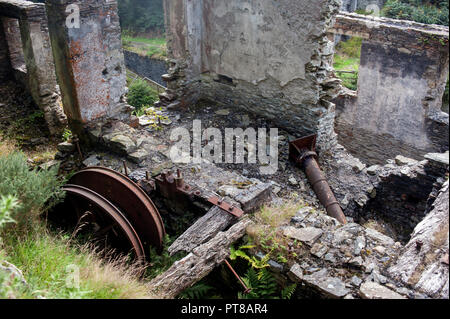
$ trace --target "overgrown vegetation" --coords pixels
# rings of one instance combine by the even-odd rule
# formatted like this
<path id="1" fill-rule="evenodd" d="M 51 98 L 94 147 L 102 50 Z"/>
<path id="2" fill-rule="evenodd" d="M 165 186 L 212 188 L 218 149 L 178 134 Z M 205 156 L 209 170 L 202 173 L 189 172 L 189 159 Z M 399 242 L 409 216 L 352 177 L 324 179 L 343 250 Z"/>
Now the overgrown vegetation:
<path id="1" fill-rule="evenodd" d="M 129 104 L 136 108 L 136 112 L 140 112 L 143 109 L 147 108 L 152 105 L 158 100 L 158 96 L 155 90 L 153 90 L 147 82 L 143 80 L 139 79 L 130 84 L 129 91 L 127 98 Z"/>
<path id="2" fill-rule="evenodd" d="M 382 13 L 386 17 L 398 19 L 409 20 L 427 24 L 436 24 L 448 26 L 449 24 L 449 0 L 388 0 L 383 8 Z"/>
<path id="3" fill-rule="evenodd" d="M 53 168 L 49 170 L 39 171 L 36 169 L 30 170 L 27 163 L 27 158 L 22 152 L 14 152 L 8 155 L 0 157 L 0 196 L 12 196 L 16 198 L 20 201 L 20 207 L 16 207 L 14 212 L 16 223 L 15 228 L 26 232 L 35 229 L 40 223 L 39 219 L 40 215 L 62 199 L 64 195 L 60 187 L 64 181 L 57 176 L 57 168 Z"/>
<path id="4" fill-rule="evenodd" d="M 136 37 L 132 36 L 129 32 L 124 32 L 122 35 L 122 40 L 123 48 L 129 51 L 131 51 L 143 56 L 147 56 L 156 59 L 162 59 L 167 57 L 167 51 L 166 40 L 163 38 L 154 38 Z"/>
<path id="5" fill-rule="evenodd" d="M 346 41 L 340 41 L 336 47 L 336 51 L 334 59 L 334 68 L 337 74 L 342 81 L 344 86 L 352 90 L 357 90 L 358 76 L 360 61 L 361 54 L 362 38 L 353 37 Z"/>
<path id="6" fill-rule="evenodd" d="M 293 217 L 304 204 L 298 201 L 294 193 L 291 200 L 281 205 L 265 206 L 252 216 L 256 225 L 247 229 L 248 236 L 243 239 L 243 246 L 230 246 L 230 259 L 238 274 L 245 274 L 240 277 L 251 291 L 249 294 L 244 293 L 243 288 L 227 267 L 223 265 L 219 267 L 211 274 L 192 287 L 186 290 L 177 297 L 185 299 L 214 299 L 218 298 L 229 299 L 291 299 L 298 285 L 293 284 L 287 286 L 283 283 L 278 281 L 269 268 L 269 261 L 274 260 L 283 264 L 294 258 L 298 257 L 292 248 L 301 247 L 300 243 L 295 242 L 290 245 L 284 235 L 278 232 L 278 228 L 283 225 Z"/>
<path id="7" fill-rule="evenodd" d="M 11 223 L 16 223 L 16 222 L 12 217 L 13 210 L 14 212 L 19 206 L 19 204 L 17 200 L 14 196 L 10 195 L 6 196 L 2 196 L 0 199 L 0 230 L 2 229 L 4 225 Z"/>
<path id="8" fill-rule="evenodd" d="M 5 237 L 5 248 L 7 255 L 7 260 L 21 269 L 28 284 L 28 288 L 15 297 L 24 298 L 34 298 L 41 296 L 46 298 L 93 299 L 134 298 L 147 298 L 146 286 L 136 279 L 142 269 L 139 265 L 125 266 L 125 260 L 119 258 L 103 261 L 92 252 L 93 248 L 88 246 L 77 246 L 69 240 L 67 236 L 55 235 L 42 231 L 21 239 L 10 236 Z"/>
<path id="9" fill-rule="evenodd" d="M 265 254 L 265 258 L 274 260 L 282 264 L 287 263 L 289 259 L 293 259 L 297 257 L 295 250 L 301 243 L 294 242 L 293 247 L 289 247 L 289 244 L 285 236 L 280 232 L 279 227 L 291 219 L 300 208 L 304 207 L 304 203 L 291 200 L 282 205 L 268 206 L 264 206 L 259 212 L 254 215 L 256 225 L 248 228 L 247 232 L 249 236 L 249 247 L 244 247 L 249 249 L 253 245 L 263 252 Z M 255 264 L 253 268 L 258 268 Z"/>
<path id="10" fill-rule="evenodd" d="M 265 268 L 257 271 L 253 268 L 249 268 L 246 274 L 242 279 L 246 285 L 251 291 L 248 293 L 238 292 L 238 299 L 291 299 L 297 287 L 296 283 L 281 289 L 272 273 Z"/>
<path id="11" fill-rule="evenodd" d="M 165 272 L 167 270 L 172 266 L 174 262 L 183 258 L 187 255 L 181 252 L 174 255 L 170 256 L 168 249 L 175 240 L 175 237 L 172 238 L 167 234 L 164 239 L 164 245 L 163 243 L 164 248 L 161 254 L 155 248 L 151 248 L 149 256 L 149 260 L 151 260 L 149 267 L 146 271 L 145 275 L 146 279 L 150 280 Z"/>
<path id="12" fill-rule="evenodd" d="M 60 186 L 64 183 L 57 175 L 56 169 L 39 171 L 28 167 L 26 155 L 15 151 L 13 146 L 0 143 L 1 154 L 0 161 L 0 263 L 12 264 L 22 271 L 26 283 L 16 276 L 0 270 L 0 298 L 106 298 L 149 298 L 146 285 L 137 279 L 143 270 L 143 265 L 126 265 L 126 258 L 112 257 L 101 259 L 93 247 L 72 242 L 69 235 L 54 234 L 46 227 L 45 212 L 64 196 Z"/>
<path id="13" fill-rule="evenodd" d="M 63 133 L 62 136 L 62 140 L 66 142 L 69 142 L 73 137 L 73 135 L 70 129 L 68 128 L 66 128 Z"/>
<path id="14" fill-rule="evenodd" d="M 184 299 L 224 299 L 228 298 L 237 299 L 291 299 L 298 285 L 294 284 L 283 287 L 276 279 L 270 270 L 268 262 L 270 258 L 270 253 L 260 259 L 254 256 L 248 256 L 246 250 L 256 247 L 252 245 L 246 245 L 235 249 L 232 245 L 230 258 L 233 264 L 240 269 L 245 269 L 245 275 L 240 277 L 250 291 L 244 293 L 243 288 L 235 277 L 230 274 L 230 270 L 222 266 L 211 275 L 181 293 L 177 298 Z"/>

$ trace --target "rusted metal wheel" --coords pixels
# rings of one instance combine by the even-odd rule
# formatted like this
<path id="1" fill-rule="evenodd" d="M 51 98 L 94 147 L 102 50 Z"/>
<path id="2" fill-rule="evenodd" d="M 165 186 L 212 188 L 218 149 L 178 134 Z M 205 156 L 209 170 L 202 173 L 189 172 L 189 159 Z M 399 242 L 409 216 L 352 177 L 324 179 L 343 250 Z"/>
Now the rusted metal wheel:
<path id="1" fill-rule="evenodd" d="M 102 167 L 90 167 L 77 173 L 70 179 L 69 183 L 85 187 L 99 194 L 118 207 L 133 226 L 137 233 L 141 241 L 146 252 L 152 247 L 162 250 L 165 233 L 164 225 L 161 217 L 156 207 L 152 201 L 144 191 L 140 187 L 127 177 L 113 170 Z"/>
<path id="2" fill-rule="evenodd" d="M 66 193 L 66 199 L 63 205 L 65 211 L 59 211 L 59 215 L 63 214 L 66 221 L 71 219 L 71 224 L 75 224 L 74 234 L 88 233 L 90 240 L 98 243 L 103 242 L 104 246 L 109 248 L 112 247 L 124 253 L 134 252 L 136 259 L 141 260 L 145 260 L 145 254 L 143 246 L 136 232 L 131 224 L 118 208 L 102 196 L 91 190 L 81 186 L 68 184 L 62 188 Z"/>

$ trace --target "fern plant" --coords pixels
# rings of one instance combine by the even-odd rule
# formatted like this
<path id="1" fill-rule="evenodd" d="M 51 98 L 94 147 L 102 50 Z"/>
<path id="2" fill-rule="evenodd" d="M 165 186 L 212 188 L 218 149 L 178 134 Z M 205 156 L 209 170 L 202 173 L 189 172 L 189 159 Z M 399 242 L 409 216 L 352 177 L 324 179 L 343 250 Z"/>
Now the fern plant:
<path id="1" fill-rule="evenodd" d="M 257 246 L 249 245 L 245 246 L 242 246 L 236 249 L 232 245 L 230 248 L 231 252 L 230 257 L 231 260 L 235 260 L 239 258 L 246 260 L 249 264 L 249 268 L 246 273 L 245 277 L 242 278 L 246 286 L 250 289 L 249 293 L 238 292 L 238 299 L 291 299 L 297 287 L 296 283 L 281 290 L 275 278 L 269 270 L 267 269 L 269 266 L 268 262 L 272 253 L 274 248 L 260 260 L 254 256 L 250 256 L 243 250 L 255 248 Z"/>
<path id="2" fill-rule="evenodd" d="M 298 285 L 293 284 L 282 289 L 281 292 L 278 284 L 275 278 L 270 271 L 265 268 L 261 269 L 257 271 L 253 268 L 249 268 L 244 278 L 242 278 L 247 287 L 252 290 L 248 293 L 238 292 L 238 299 L 291 299 Z"/>
<path id="3" fill-rule="evenodd" d="M 237 258 L 241 258 L 245 260 L 249 263 L 251 267 L 257 269 L 261 269 L 269 267 L 268 260 L 269 262 L 271 253 L 266 254 L 261 260 L 254 256 L 250 256 L 243 250 L 246 249 L 251 249 L 257 247 L 252 245 L 248 245 L 246 246 L 242 246 L 235 250 L 234 246 L 229 247 L 231 252 L 230 255 L 230 259 L 232 260 L 236 260 Z"/>
<path id="4" fill-rule="evenodd" d="M 173 242 L 175 240 L 168 235 L 166 235 L 164 239 L 164 250 L 160 254 L 155 247 L 150 248 L 150 252 L 149 256 L 150 262 L 150 266 L 147 270 L 146 275 L 148 279 L 153 279 L 167 270 L 172 266 L 174 262 L 181 259 L 186 254 L 182 253 L 175 254 L 174 256 L 170 256 L 170 252 L 169 254 L 168 249 Z"/>
<path id="5" fill-rule="evenodd" d="M 281 292 L 281 299 L 291 299 L 293 296 L 297 288 L 297 284 L 293 284 L 284 288 Z"/>

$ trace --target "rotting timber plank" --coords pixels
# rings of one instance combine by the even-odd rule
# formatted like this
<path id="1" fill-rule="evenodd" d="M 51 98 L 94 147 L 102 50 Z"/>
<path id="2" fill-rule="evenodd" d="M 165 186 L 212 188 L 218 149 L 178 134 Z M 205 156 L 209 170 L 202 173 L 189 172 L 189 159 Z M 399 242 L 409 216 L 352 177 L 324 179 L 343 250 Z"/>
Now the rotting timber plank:
<path id="1" fill-rule="evenodd" d="M 220 232 L 212 239 L 206 243 L 201 245 L 196 248 L 187 256 L 179 261 L 175 262 L 169 270 L 152 280 L 149 284 L 150 292 L 162 299 L 173 299 L 180 293 L 208 275 L 214 268 L 223 263 L 230 253 L 230 245 L 245 235 L 247 227 L 253 223 L 249 218 L 244 218 L 225 232 Z"/>
<path id="2" fill-rule="evenodd" d="M 213 237 L 219 232 L 224 230 L 239 220 L 237 218 L 215 206 L 214 205 L 203 217 L 198 220 L 169 247 L 168 251 L 172 255 L 182 251 L 189 253 L 198 246 L 206 242 Z M 235 189 L 234 199 L 225 198 L 225 200 L 234 204 L 243 207 L 245 212 L 247 213 L 259 208 L 270 196 L 271 192 L 271 188 L 270 184 L 261 183 L 253 186 L 248 189 L 244 190 Z"/>
<path id="3" fill-rule="evenodd" d="M 182 251 L 185 252 L 192 252 L 195 248 L 211 239 L 219 232 L 224 230 L 234 222 L 238 220 L 237 218 L 216 206 L 214 206 L 208 211 L 209 212 L 198 220 L 169 247 L 170 256 Z"/>

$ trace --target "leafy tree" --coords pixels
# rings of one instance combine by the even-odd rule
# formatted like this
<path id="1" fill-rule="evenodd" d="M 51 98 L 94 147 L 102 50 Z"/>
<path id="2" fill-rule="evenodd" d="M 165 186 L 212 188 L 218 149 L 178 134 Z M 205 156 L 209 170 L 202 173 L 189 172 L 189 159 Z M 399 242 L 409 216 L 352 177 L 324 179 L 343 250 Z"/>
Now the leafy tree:
<path id="1" fill-rule="evenodd" d="M 119 13 L 122 29 L 134 33 L 164 33 L 164 19 L 163 0 L 118 0 L 119 9 Z"/>

